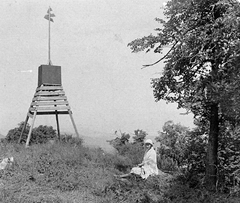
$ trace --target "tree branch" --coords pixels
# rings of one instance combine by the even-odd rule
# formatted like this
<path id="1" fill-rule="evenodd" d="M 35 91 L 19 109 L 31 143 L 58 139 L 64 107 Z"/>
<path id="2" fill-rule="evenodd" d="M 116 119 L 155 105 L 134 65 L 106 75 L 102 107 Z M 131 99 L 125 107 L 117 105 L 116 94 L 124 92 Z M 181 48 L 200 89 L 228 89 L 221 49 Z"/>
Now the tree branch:
<path id="1" fill-rule="evenodd" d="M 167 57 L 169 53 L 173 50 L 173 48 L 177 45 L 178 41 L 177 40 L 174 44 L 166 54 L 161 58 L 157 61 L 151 64 L 143 65 L 144 66 L 140 69 L 148 68 L 146 67 L 152 66 L 158 63 Z"/>
<path id="2" fill-rule="evenodd" d="M 167 57 L 168 55 L 173 49 L 177 44 L 179 41 L 180 40 L 177 40 L 167 53 L 168 54 L 166 54 L 161 58 L 157 61 L 151 64 L 143 65 L 144 66 L 140 69 L 148 68 L 147 67 L 155 65 Z M 195 29 L 197 27 L 192 27 L 194 28 L 191 28 L 186 31 L 185 31 L 183 35 L 187 34 L 188 32 Z"/>

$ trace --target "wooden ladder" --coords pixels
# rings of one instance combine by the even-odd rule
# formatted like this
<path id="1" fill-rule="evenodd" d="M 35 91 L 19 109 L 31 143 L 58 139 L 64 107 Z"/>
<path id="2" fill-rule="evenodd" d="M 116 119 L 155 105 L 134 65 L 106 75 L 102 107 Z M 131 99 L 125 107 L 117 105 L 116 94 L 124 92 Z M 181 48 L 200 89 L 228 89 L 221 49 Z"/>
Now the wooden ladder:
<path id="1" fill-rule="evenodd" d="M 71 120 L 77 137 L 79 137 L 79 136 L 72 114 L 72 112 L 64 92 L 62 86 L 56 85 L 43 85 L 37 88 L 33 98 L 27 114 L 21 134 L 19 139 L 19 143 L 20 143 L 22 139 L 22 135 L 26 127 L 29 117 L 32 118 L 32 124 L 29 131 L 26 143 L 26 147 L 29 146 L 32 131 L 36 117 L 36 115 L 54 115 L 57 117 L 56 118 L 58 137 L 60 140 L 60 132 L 58 116 L 60 114 L 69 114 Z"/>

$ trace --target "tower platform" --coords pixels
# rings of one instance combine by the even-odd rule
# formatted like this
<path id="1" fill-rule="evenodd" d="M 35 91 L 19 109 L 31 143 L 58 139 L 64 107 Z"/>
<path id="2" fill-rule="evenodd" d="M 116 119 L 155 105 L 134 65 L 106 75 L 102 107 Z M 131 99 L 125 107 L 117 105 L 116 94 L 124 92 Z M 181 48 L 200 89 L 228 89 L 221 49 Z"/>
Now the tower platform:
<path id="1" fill-rule="evenodd" d="M 57 127 L 58 137 L 60 140 L 60 132 L 58 115 L 61 114 L 69 114 L 72 123 L 77 137 L 79 137 L 79 135 L 73 118 L 71 109 L 69 105 L 68 101 L 62 86 L 56 85 L 41 85 L 41 86 L 37 88 L 29 108 L 19 140 L 19 144 L 20 143 L 22 139 L 22 135 L 26 127 L 29 118 L 32 118 L 32 124 L 31 124 L 26 143 L 26 146 L 28 146 L 31 138 L 31 135 L 35 120 L 37 115 L 55 115 L 56 117 Z"/>

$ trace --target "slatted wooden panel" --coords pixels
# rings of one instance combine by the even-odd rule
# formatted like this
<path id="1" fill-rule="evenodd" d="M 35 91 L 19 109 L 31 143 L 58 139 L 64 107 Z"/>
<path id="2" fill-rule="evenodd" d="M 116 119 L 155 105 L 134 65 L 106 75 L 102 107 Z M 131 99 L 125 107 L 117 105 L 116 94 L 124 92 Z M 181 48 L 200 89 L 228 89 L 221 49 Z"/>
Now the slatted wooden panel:
<path id="1" fill-rule="evenodd" d="M 38 115 L 51 114 L 57 111 L 58 113 L 63 114 L 68 113 L 68 110 L 70 110 L 70 107 L 64 92 L 62 86 L 42 86 L 37 88 L 31 103 L 29 110 L 29 114 L 32 115 L 36 110 Z"/>
<path id="2" fill-rule="evenodd" d="M 37 88 L 28 112 L 27 115 L 19 140 L 19 144 L 20 143 L 22 139 L 22 135 L 26 127 L 29 117 L 32 118 L 32 124 L 29 131 L 26 143 L 26 147 L 29 146 L 32 131 L 36 117 L 36 115 L 51 115 L 55 114 L 56 117 L 58 136 L 60 140 L 60 134 L 58 116 L 60 114 L 69 114 L 71 120 L 77 137 L 79 137 L 79 134 L 76 127 L 75 123 L 73 119 L 72 112 L 62 87 L 61 86 L 47 85 L 49 86 L 44 85 L 46 86 L 41 86 Z"/>
<path id="3" fill-rule="evenodd" d="M 65 96 L 59 96 L 61 97 L 57 96 L 48 97 L 36 96 L 38 97 L 34 97 L 33 100 L 34 101 L 47 101 L 62 100 L 67 100 L 67 97 Z"/>
<path id="4" fill-rule="evenodd" d="M 55 106 L 57 107 L 53 106 L 46 107 L 42 107 L 36 106 L 38 107 L 33 107 L 28 110 L 32 111 L 36 111 L 35 110 L 39 111 L 48 110 L 46 111 L 51 110 L 55 110 L 53 111 L 58 110 L 68 110 L 71 108 L 68 106 Z"/>
<path id="5" fill-rule="evenodd" d="M 56 96 L 65 95 L 65 92 L 63 91 L 41 91 L 40 93 L 40 91 L 34 94 L 36 95 L 33 96 Z"/>
<path id="6" fill-rule="evenodd" d="M 63 90 L 63 87 L 61 86 L 40 86 L 42 87 L 38 87 L 36 90 L 36 91 L 45 90 Z"/>
<path id="7" fill-rule="evenodd" d="M 57 100 L 55 101 L 48 101 L 50 102 L 46 101 L 35 101 L 31 103 L 31 106 L 42 106 L 57 105 L 68 105 L 69 104 L 68 101 L 65 101 Z"/>

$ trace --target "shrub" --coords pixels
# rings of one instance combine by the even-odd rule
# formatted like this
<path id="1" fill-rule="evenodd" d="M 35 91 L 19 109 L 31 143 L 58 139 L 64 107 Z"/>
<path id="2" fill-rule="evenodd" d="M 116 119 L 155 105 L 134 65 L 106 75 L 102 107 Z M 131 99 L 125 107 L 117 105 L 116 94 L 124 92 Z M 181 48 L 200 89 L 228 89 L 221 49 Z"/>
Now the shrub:
<path id="1" fill-rule="evenodd" d="M 159 169 L 163 171 L 176 171 L 178 168 L 176 162 L 171 158 L 165 155 L 162 155 L 162 157 L 159 153 L 157 156 L 157 164 Z"/>
<path id="2" fill-rule="evenodd" d="M 125 133 L 121 133 L 121 138 L 117 137 L 114 139 L 109 141 L 112 146 L 116 149 L 117 155 L 119 155 L 119 157 L 117 157 L 118 163 L 114 165 L 118 170 L 122 171 L 126 171 L 133 166 L 138 164 L 141 163 L 144 155 L 144 151 L 143 142 L 147 134 L 145 131 L 139 129 L 134 131 L 135 136 L 133 136 L 133 142 L 129 142 L 130 136 L 129 134 Z"/>
<path id="3" fill-rule="evenodd" d="M 30 142 L 32 144 L 39 144 L 48 142 L 48 140 L 55 138 L 56 138 L 56 130 L 51 126 L 46 126 L 40 125 L 40 126 L 33 128 L 31 137 Z M 24 122 L 22 122 L 17 125 L 19 126 L 15 128 L 10 130 L 9 131 L 5 139 L 8 143 L 17 143 L 19 140 L 24 124 Z M 30 127 L 28 123 L 26 126 L 25 132 L 24 130 L 21 141 L 24 142 L 26 142 L 27 137 Z"/>
<path id="4" fill-rule="evenodd" d="M 19 126 L 15 128 L 10 130 L 9 131 L 6 136 L 5 139 L 8 143 L 17 143 L 19 140 L 23 126 L 24 126 L 24 122 L 22 122 L 17 125 Z M 27 138 L 27 137 L 30 127 L 28 123 L 26 126 L 25 132 L 24 130 L 22 137 L 22 140 L 26 140 Z"/>

